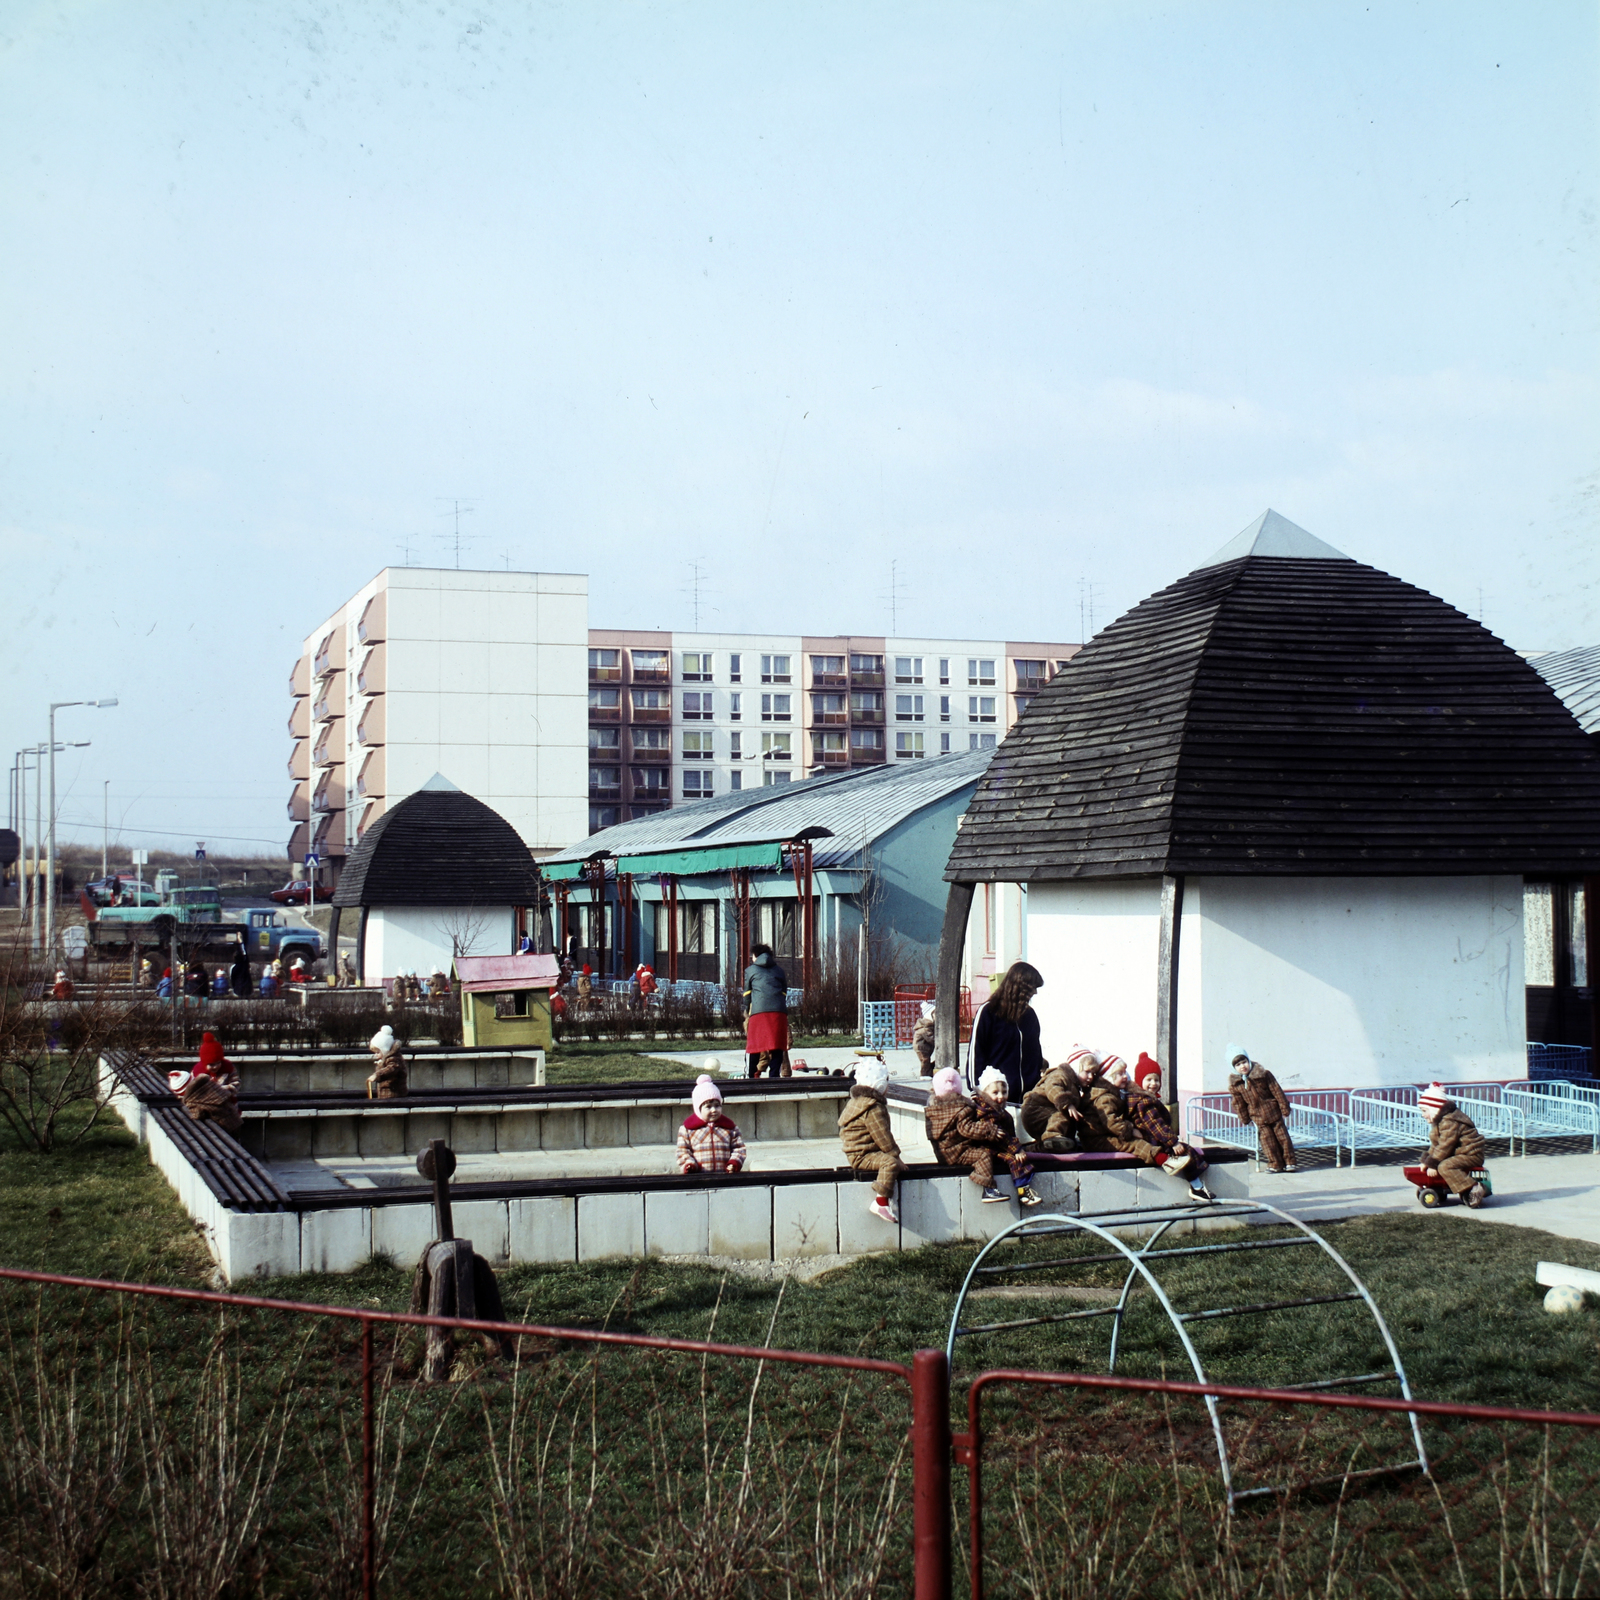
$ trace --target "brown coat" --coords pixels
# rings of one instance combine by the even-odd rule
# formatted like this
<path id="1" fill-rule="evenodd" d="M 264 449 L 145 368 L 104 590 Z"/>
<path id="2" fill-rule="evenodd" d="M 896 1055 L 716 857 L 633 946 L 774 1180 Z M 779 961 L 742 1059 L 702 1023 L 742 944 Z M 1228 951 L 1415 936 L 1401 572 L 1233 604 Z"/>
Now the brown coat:
<path id="1" fill-rule="evenodd" d="M 1087 1092 L 1075 1073 L 1065 1064 L 1050 1067 L 1023 1098 L 1021 1109 L 1022 1125 L 1036 1139 L 1075 1137 L 1082 1125 L 1071 1112 L 1082 1111 Z"/>
<path id="2" fill-rule="evenodd" d="M 1486 1153 L 1486 1144 L 1481 1134 L 1469 1117 L 1447 1101 L 1444 1109 L 1431 1130 L 1427 1164 L 1436 1167 L 1448 1159 L 1480 1166 Z"/>
<path id="3" fill-rule="evenodd" d="M 983 1117 L 970 1099 L 958 1093 L 938 1096 L 930 1095 L 925 1112 L 929 1140 L 943 1165 L 972 1165 L 971 1156 L 976 1151 L 991 1153 L 1006 1140 L 998 1125 Z"/>
<path id="4" fill-rule="evenodd" d="M 237 1093 L 213 1081 L 209 1076 L 196 1075 L 180 1097 L 184 1109 L 191 1119 L 198 1121 L 213 1121 L 230 1133 L 237 1134 L 242 1126 L 242 1117 L 237 1104 Z"/>
<path id="5" fill-rule="evenodd" d="M 1090 1147 L 1106 1148 L 1135 1155 L 1149 1165 L 1160 1165 L 1166 1154 L 1145 1140 L 1129 1115 L 1122 1091 L 1099 1077 L 1089 1085 L 1085 1114 L 1089 1137 L 1086 1142 Z"/>
<path id="6" fill-rule="evenodd" d="M 862 1158 L 877 1153 L 899 1155 L 899 1148 L 891 1129 L 885 1093 L 862 1085 L 854 1085 L 838 1120 L 841 1141 L 846 1160 L 853 1165 Z"/>
<path id="7" fill-rule="evenodd" d="M 1229 1078 L 1229 1089 L 1235 1111 L 1241 1121 L 1263 1126 L 1280 1123 L 1290 1116 L 1292 1107 L 1273 1074 L 1258 1064 L 1252 1062 L 1246 1073 L 1232 1072 Z"/>
<path id="8" fill-rule="evenodd" d="M 407 1089 L 407 1077 L 403 1055 L 398 1047 L 377 1058 L 375 1068 L 370 1080 L 373 1098 L 396 1098 L 405 1096 Z"/>

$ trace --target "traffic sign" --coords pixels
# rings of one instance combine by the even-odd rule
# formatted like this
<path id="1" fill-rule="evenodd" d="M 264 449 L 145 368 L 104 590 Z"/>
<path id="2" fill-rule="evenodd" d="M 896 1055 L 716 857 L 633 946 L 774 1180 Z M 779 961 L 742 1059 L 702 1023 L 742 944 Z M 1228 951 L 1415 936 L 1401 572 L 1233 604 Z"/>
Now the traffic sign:
<path id="1" fill-rule="evenodd" d="M 320 866 L 320 855 L 308 852 L 304 857 L 306 866 L 311 867 Z"/>

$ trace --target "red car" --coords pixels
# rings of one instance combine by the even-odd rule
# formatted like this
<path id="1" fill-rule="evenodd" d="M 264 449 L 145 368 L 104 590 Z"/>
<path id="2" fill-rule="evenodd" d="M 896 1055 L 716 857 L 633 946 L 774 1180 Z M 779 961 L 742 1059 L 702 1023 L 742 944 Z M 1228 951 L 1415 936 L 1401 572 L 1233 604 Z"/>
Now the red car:
<path id="1" fill-rule="evenodd" d="M 269 898 L 277 904 L 295 906 L 308 904 L 311 886 L 304 880 L 294 880 L 277 890 L 270 892 Z M 315 888 L 315 902 L 320 903 L 330 902 L 334 893 L 334 888 L 318 883 Z"/>

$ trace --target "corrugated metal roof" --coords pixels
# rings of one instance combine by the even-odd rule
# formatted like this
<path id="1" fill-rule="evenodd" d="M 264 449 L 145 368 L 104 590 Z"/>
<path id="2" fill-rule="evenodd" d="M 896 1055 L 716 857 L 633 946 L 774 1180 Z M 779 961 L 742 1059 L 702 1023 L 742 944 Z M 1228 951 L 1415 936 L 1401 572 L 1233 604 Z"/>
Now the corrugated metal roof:
<path id="1" fill-rule="evenodd" d="M 979 780 L 995 753 L 991 750 L 978 750 L 815 777 L 795 784 L 740 791 L 706 801 L 697 802 L 605 829 L 547 859 L 550 863 L 582 860 L 602 851 L 617 857 L 725 845 L 737 842 L 783 841 L 809 830 L 826 829 L 828 836 L 814 841 L 813 861 L 819 867 L 847 865 L 869 841 L 878 838 L 916 812 Z"/>
<path id="2" fill-rule="evenodd" d="M 1582 647 L 1532 658 L 1531 664 L 1550 685 L 1588 734 L 1600 733 L 1600 647 Z"/>

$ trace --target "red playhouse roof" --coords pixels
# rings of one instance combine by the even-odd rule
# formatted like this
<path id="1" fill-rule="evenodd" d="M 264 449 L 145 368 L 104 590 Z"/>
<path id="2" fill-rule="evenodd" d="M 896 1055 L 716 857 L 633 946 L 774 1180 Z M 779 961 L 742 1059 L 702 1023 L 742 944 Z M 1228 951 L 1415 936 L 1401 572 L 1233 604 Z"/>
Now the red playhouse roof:
<path id="1" fill-rule="evenodd" d="M 458 956 L 454 963 L 461 988 L 468 992 L 505 992 L 534 988 L 554 989 L 559 984 L 559 964 L 555 956 L 546 954 L 496 956 Z"/>

